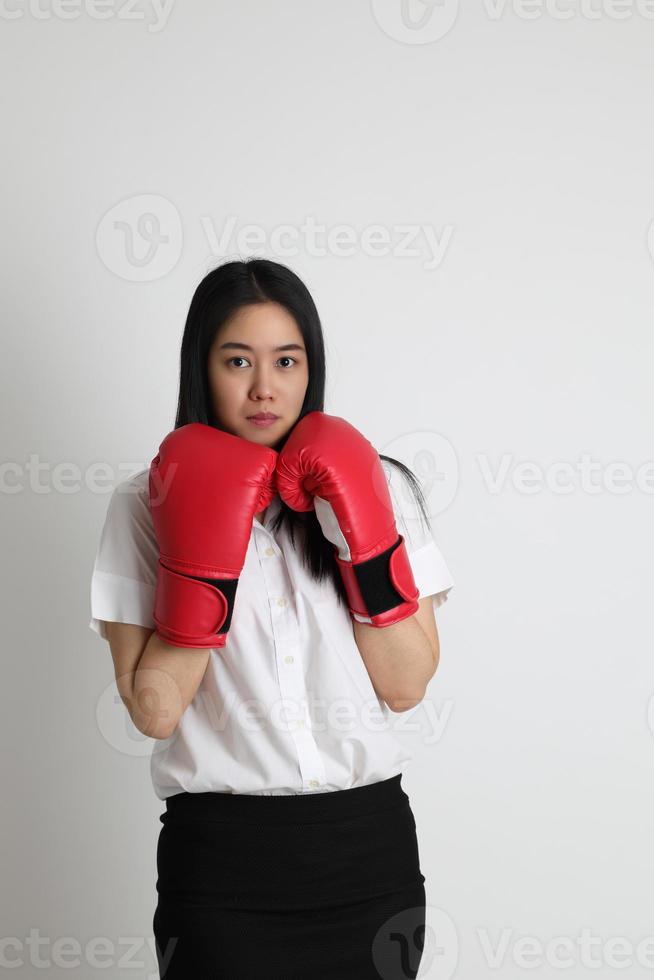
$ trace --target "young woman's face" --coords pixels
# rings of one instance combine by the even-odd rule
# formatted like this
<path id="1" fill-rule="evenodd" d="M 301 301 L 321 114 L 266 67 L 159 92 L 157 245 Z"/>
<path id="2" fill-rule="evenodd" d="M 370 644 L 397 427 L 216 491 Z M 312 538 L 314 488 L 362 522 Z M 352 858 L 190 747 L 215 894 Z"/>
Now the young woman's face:
<path id="1" fill-rule="evenodd" d="M 290 430 L 299 417 L 308 383 L 308 361 L 302 335 L 294 318 L 279 303 L 268 302 L 241 307 L 217 332 L 208 355 L 208 374 L 214 412 L 218 423 L 228 432 L 271 448 Z M 259 413 L 272 413 L 278 417 L 270 424 L 258 425 L 251 418 Z"/>

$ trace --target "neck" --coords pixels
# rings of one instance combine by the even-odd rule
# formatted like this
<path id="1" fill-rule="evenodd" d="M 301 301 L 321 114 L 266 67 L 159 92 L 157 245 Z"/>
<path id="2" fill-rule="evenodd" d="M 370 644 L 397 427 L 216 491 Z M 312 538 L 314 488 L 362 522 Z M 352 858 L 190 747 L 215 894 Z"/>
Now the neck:
<path id="1" fill-rule="evenodd" d="M 259 522 L 263 524 L 266 514 L 270 508 L 271 505 L 270 505 L 255 515 L 255 517 Z M 274 495 L 273 500 L 272 499 L 271 504 L 276 500 L 278 499 L 278 495 Z"/>

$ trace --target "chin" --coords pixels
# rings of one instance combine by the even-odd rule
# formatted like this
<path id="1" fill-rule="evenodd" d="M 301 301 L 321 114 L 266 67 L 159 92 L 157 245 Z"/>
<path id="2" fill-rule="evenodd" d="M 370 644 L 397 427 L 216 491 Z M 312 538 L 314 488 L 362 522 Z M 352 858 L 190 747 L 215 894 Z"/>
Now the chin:
<path id="1" fill-rule="evenodd" d="M 270 448 L 276 449 L 277 445 L 283 442 L 288 435 L 290 427 L 284 423 L 282 432 L 274 432 L 270 429 L 259 429 L 246 422 L 245 426 L 235 426 L 233 431 L 239 436 L 245 439 Z"/>
<path id="2" fill-rule="evenodd" d="M 264 430 L 260 431 L 252 431 L 248 429 L 247 433 L 239 433 L 243 438 L 261 445 L 268 446 L 272 446 L 279 441 L 279 436 L 273 436 Z"/>

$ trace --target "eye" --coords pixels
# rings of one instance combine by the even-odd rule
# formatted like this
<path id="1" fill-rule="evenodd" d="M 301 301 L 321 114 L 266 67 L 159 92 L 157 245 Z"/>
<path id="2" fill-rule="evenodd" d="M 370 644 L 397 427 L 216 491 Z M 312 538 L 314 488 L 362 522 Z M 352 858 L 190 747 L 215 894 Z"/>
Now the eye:
<path id="1" fill-rule="evenodd" d="M 239 353 L 234 357 L 230 357 L 226 364 L 231 364 L 235 361 L 245 361 L 248 363 L 247 357 L 242 357 Z M 279 358 L 280 361 L 291 361 L 295 364 L 297 364 L 297 358 L 291 357 L 287 354 L 284 354 L 284 356 Z M 291 367 L 294 365 L 290 364 L 286 367 Z M 237 367 L 239 366 L 235 365 Z"/>
<path id="2" fill-rule="evenodd" d="M 227 364 L 231 364 L 236 361 L 248 361 L 245 357 L 238 355 L 231 358 L 227 361 Z M 297 359 L 294 358 L 287 355 L 285 355 L 278 360 L 280 361 L 289 361 L 293 362 L 293 364 L 297 363 Z M 293 365 L 288 365 L 289 367 Z"/>

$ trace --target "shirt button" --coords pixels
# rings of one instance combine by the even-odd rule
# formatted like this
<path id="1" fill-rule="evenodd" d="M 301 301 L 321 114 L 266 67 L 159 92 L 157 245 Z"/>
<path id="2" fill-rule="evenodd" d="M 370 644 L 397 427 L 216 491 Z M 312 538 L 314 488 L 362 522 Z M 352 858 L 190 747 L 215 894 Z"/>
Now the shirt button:
<path id="1" fill-rule="evenodd" d="M 315 779 L 311 779 L 310 781 L 309 779 L 309 786 L 312 788 L 316 788 L 320 785 L 319 781 Z"/>
<path id="2" fill-rule="evenodd" d="M 283 597 L 282 597 L 277 600 L 277 602 L 278 606 L 282 607 L 286 605 L 287 603 L 287 599 Z"/>
<path id="3" fill-rule="evenodd" d="M 300 719 L 299 719 L 297 724 L 298 726 L 298 728 L 302 728 L 306 725 L 305 724 L 304 720 Z"/>
<path id="4" fill-rule="evenodd" d="M 268 556 L 273 556 L 275 553 L 273 548 L 269 547 L 268 546 L 265 550 L 265 555 Z"/>
<path id="5" fill-rule="evenodd" d="M 292 655 L 288 655 L 284 657 L 284 662 L 288 664 L 290 664 L 294 662 L 294 658 Z"/>

